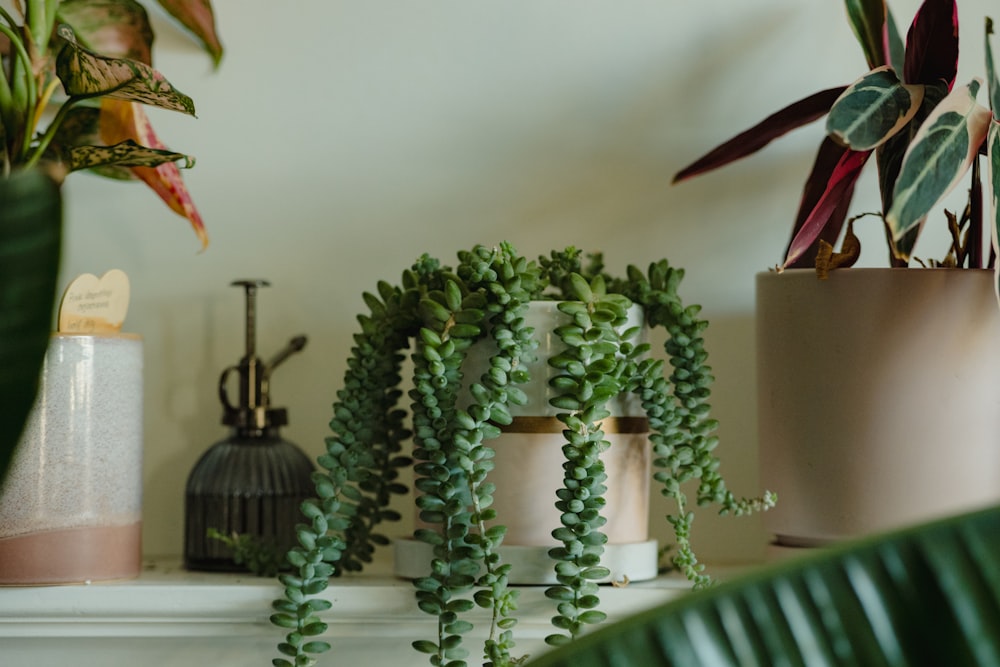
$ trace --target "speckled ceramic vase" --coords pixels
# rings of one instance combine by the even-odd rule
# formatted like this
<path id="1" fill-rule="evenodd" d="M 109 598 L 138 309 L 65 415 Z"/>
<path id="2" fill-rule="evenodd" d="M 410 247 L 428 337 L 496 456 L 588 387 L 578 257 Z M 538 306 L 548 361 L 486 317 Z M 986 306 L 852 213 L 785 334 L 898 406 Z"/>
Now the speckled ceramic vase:
<path id="1" fill-rule="evenodd" d="M 81 335 L 53 334 L 44 362 L 38 398 L 31 413 L 8 476 L 0 490 L 0 585 L 60 584 L 137 577 L 141 569 L 141 550 L 143 349 L 141 337 L 133 335 Z"/>

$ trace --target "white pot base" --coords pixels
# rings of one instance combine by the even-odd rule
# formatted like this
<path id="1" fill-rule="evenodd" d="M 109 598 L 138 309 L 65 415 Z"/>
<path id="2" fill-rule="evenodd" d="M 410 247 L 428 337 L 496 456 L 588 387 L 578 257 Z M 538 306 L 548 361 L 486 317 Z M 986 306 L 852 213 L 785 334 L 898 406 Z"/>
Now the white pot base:
<path id="1" fill-rule="evenodd" d="M 655 539 L 642 542 L 619 544 L 606 544 L 601 564 L 610 570 L 611 576 L 597 583 L 622 582 L 626 580 L 633 582 L 655 579 L 658 573 L 658 544 Z M 505 545 L 500 548 L 501 561 L 512 565 L 509 582 L 514 585 L 545 585 L 556 584 L 553 561 L 547 553 L 552 546 L 525 546 Z M 394 575 L 408 580 L 428 576 L 433 547 L 410 537 L 394 541 Z"/>

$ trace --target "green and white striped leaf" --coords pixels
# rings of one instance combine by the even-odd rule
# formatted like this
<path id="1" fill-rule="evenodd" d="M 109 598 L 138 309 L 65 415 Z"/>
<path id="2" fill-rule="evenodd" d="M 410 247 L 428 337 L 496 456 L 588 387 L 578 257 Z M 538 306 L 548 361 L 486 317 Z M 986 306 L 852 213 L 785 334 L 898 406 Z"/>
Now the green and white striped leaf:
<path id="1" fill-rule="evenodd" d="M 921 126 L 904 158 L 893 193 L 893 203 L 886 217 L 894 242 L 898 242 L 912 229 L 918 226 L 927 214 L 960 180 L 970 166 L 986 136 L 991 117 L 989 110 L 977 103 L 975 98 L 982 81 L 975 78 L 969 85 L 956 88 L 938 105 Z M 911 247 L 896 247 L 899 258 L 908 259 Z"/>
<path id="2" fill-rule="evenodd" d="M 890 67 L 882 66 L 871 71 L 849 86 L 833 105 L 827 119 L 826 129 L 829 136 L 839 143 L 856 151 L 871 150 L 882 144 L 902 129 L 912 119 L 919 109 L 924 95 L 924 85 L 905 85 Z"/>
<path id="3" fill-rule="evenodd" d="M 990 223 L 992 246 L 995 252 L 1000 253 L 1000 203 L 998 203 L 998 193 L 1000 193 L 1000 124 L 994 119 L 990 124 L 987 143 L 988 178 L 990 185 Z M 1000 304 L 1000 262 L 996 262 L 994 286 L 998 301 Z"/>
<path id="4" fill-rule="evenodd" d="M 985 51 L 987 75 L 987 82 L 990 105 L 995 119 L 1000 109 L 1000 79 L 997 74 L 990 36 L 993 34 L 993 21 L 987 17 L 985 31 Z"/>
<path id="5" fill-rule="evenodd" d="M 988 18 L 986 22 L 985 37 L 985 50 L 989 98 L 992 111 L 992 121 L 989 129 L 987 143 L 987 159 L 988 181 L 990 185 L 990 225 L 992 246 L 995 253 L 1000 249 L 1000 204 L 997 197 L 1000 192 L 1000 127 L 997 120 L 997 114 L 1000 109 L 1000 79 L 997 74 L 990 36 L 994 33 L 992 20 Z M 1000 303 L 1000 262 L 996 262 L 994 286 L 998 301 Z"/>

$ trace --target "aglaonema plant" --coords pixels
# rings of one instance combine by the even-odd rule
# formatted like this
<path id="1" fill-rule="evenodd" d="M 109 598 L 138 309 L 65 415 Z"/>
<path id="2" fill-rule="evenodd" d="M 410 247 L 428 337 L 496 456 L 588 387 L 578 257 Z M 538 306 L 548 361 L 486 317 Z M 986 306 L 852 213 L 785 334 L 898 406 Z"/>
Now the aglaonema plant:
<path id="1" fill-rule="evenodd" d="M 204 224 L 178 170 L 194 165 L 193 157 L 169 150 L 159 139 L 144 111 L 144 104 L 194 115 L 194 101 L 174 88 L 152 64 L 153 31 L 145 8 L 135 0 L 22 0 L 0 3 L 0 176 L 5 190 L 0 206 L 0 262 L 15 278 L 0 295 L 6 317 L 0 329 L 0 345 L 14 361 L 4 361 L 5 378 L 18 393 L 16 408 L 0 420 L 0 480 L 6 474 L 32 401 L 49 333 L 62 235 L 62 204 L 59 185 L 69 173 L 81 170 L 120 180 L 142 179 L 174 212 L 188 220 L 204 248 L 209 243 Z M 218 62 L 222 56 L 210 0 L 159 0 L 159 4 Z M 14 234 L 18 214 L 34 207 L 49 214 L 32 218 L 34 239 L 28 243 Z M 24 284 L 37 288 L 29 299 Z"/>
<path id="2" fill-rule="evenodd" d="M 1000 93 L 990 45 L 991 21 L 986 21 L 986 64 L 989 110 L 976 100 L 984 81 L 978 78 L 956 86 L 959 39 L 957 0 L 924 0 L 910 24 L 904 45 L 885 0 L 844 0 L 847 16 L 870 70 L 852 84 L 823 90 L 785 107 L 748 130 L 728 140 L 674 175 L 675 183 L 748 156 L 789 131 L 826 116 L 826 132 L 807 180 L 781 268 L 816 266 L 822 275 L 830 269 L 854 264 L 861 250 L 851 225 L 857 217 L 847 220 L 856 184 L 864 167 L 875 157 L 882 208 L 875 213 L 884 221 L 890 267 L 909 267 L 915 245 L 929 212 L 969 173 L 969 201 L 963 212 L 945 214 L 952 241 L 947 257 L 934 265 L 981 268 L 994 261 L 995 251 L 987 256 L 985 237 L 990 233 L 995 249 L 999 219 L 994 201 L 1000 190 L 1000 142 L 996 115 L 1000 109 Z M 992 222 L 984 226 L 982 182 L 979 155 L 987 155 Z M 833 248 L 843 235 L 843 247 L 838 253 Z"/>
<path id="3" fill-rule="evenodd" d="M 152 64 L 153 29 L 144 6 L 135 0 L 29 0 L 14 3 L 14 12 L 0 7 L 0 179 L 26 169 L 41 168 L 57 182 L 73 171 L 84 170 L 118 180 L 142 180 L 175 212 L 188 220 L 204 247 L 209 242 L 204 225 L 178 170 L 193 166 L 194 158 L 168 149 L 157 136 L 143 108 L 145 104 L 194 116 L 194 102 L 178 90 Z M 219 64 L 223 51 L 216 32 L 211 0 L 158 0 L 158 4 Z"/>
<path id="4" fill-rule="evenodd" d="M 481 663 L 496 667 L 519 663 L 513 654 L 518 591 L 509 585 L 511 565 L 503 561 L 504 519 L 492 506 L 495 487 L 490 478 L 495 452 L 490 444 L 513 419 L 512 411 L 527 401 L 522 385 L 532 380 L 526 368 L 541 334 L 525 325 L 524 315 L 533 300 L 556 300 L 565 322 L 553 330 L 564 349 L 548 359 L 557 418 L 563 425 L 563 481 L 551 500 L 560 513 L 560 525 L 551 527 L 555 545 L 550 550 L 556 583 L 544 591 L 556 608 L 548 644 L 561 645 L 578 637 L 590 626 L 604 620 L 598 583 L 611 574 L 602 563 L 606 473 L 601 454 L 611 446 L 603 430 L 612 398 L 633 393 L 639 398 L 648 423 L 654 478 L 677 507 L 667 518 L 674 530 L 673 565 L 697 587 L 710 583 L 689 541 L 693 517 L 684 486 L 696 482 L 696 502 L 737 516 L 771 507 L 775 497 L 736 498 L 721 478 L 709 401 L 712 378 L 701 334 L 707 325 L 696 306 L 683 305 L 677 290 L 684 272 L 661 260 L 643 272 L 632 266 L 622 280 L 606 274 L 598 255 L 585 267 L 573 247 L 530 262 L 507 243 L 458 253 L 459 264 L 452 269 L 425 255 L 404 274 L 398 286 L 380 281 L 377 292 L 363 295 L 367 306 L 333 410 L 332 431 L 315 477 L 317 497 L 301 507 L 306 521 L 298 526 L 299 545 L 287 554 L 292 571 L 278 576 L 286 595 L 273 603 L 272 622 L 287 631 L 273 664 L 282 667 L 313 665 L 330 644 L 321 638 L 328 628 L 321 615 L 332 606 L 322 594 L 333 576 L 362 569 L 372 558 L 375 547 L 388 543 L 379 526 L 400 516 L 387 507 L 392 496 L 408 491 L 398 480 L 401 468 L 413 465 L 414 501 L 422 524 L 413 534 L 433 552 L 425 575 L 414 579 L 416 604 L 434 620 L 432 636 L 412 643 L 435 666 L 463 667 L 469 654 L 466 637 L 473 628 L 469 613 L 477 607 L 488 612 Z M 665 347 L 671 370 L 638 338 L 640 327 L 627 326 L 631 307 L 640 306 L 650 327 L 664 327 L 669 335 Z M 464 364 L 471 346 L 486 339 L 497 348 L 480 374 L 465 378 Z M 403 399 L 401 369 L 409 348 L 413 372 L 408 413 L 397 404 Z M 412 441 L 412 459 L 403 453 L 406 441 Z"/>

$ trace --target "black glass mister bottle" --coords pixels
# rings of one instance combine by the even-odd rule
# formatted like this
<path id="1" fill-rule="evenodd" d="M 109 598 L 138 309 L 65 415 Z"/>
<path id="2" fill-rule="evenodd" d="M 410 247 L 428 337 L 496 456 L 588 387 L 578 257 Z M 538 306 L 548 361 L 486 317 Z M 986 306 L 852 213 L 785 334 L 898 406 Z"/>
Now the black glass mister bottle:
<path id="1" fill-rule="evenodd" d="M 246 353 L 236 366 L 226 368 L 219 379 L 219 396 L 223 406 L 223 423 L 231 428 L 229 437 L 213 444 L 192 469 L 186 485 L 185 509 L 184 562 L 188 570 L 245 571 L 248 566 L 235 560 L 236 553 L 230 543 L 210 534 L 215 531 L 224 536 L 268 550 L 273 554 L 283 554 L 296 543 L 295 525 L 301 522 L 300 504 L 315 493 L 311 478 L 314 467 L 310 459 L 296 446 L 280 437 L 279 428 L 287 423 L 287 410 L 270 407 L 269 386 L 270 375 L 279 364 L 306 345 L 306 337 L 298 336 L 266 363 L 256 355 L 256 300 L 258 288 L 269 285 L 264 280 L 242 280 L 231 283 L 244 288 L 246 301 Z M 233 372 L 239 375 L 239 403 L 235 406 L 230 400 L 227 388 Z"/>

